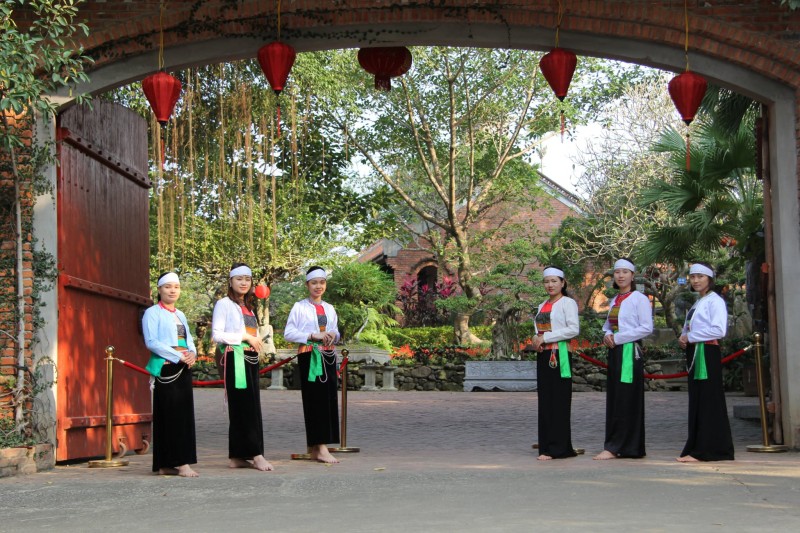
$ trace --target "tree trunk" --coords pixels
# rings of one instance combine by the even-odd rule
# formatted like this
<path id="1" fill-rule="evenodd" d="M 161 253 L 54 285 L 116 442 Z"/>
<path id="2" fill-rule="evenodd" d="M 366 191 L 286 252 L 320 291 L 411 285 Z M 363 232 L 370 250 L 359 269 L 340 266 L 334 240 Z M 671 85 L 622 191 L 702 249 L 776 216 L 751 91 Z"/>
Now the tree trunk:
<path id="1" fill-rule="evenodd" d="M 517 313 L 513 310 L 506 310 L 501 313 L 500 317 L 495 323 L 492 328 L 492 336 L 491 359 L 508 359 L 512 357 L 515 352 L 515 347 L 518 343 L 518 329 L 517 325 L 518 319 Z"/>
<path id="2" fill-rule="evenodd" d="M 469 321 L 473 312 L 465 313 L 457 313 L 454 322 L 454 328 L 456 340 L 456 343 L 463 346 L 475 344 L 481 342 L 481 339 L 472 334 L 469 328 Z"/>

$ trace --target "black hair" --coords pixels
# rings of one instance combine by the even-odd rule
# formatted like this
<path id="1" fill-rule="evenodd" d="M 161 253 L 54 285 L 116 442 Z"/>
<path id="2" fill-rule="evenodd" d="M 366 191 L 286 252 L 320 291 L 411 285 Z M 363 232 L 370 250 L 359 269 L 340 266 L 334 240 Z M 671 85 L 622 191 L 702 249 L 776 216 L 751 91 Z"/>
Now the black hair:
<path id="1" fill-rule="evenodd" d="M 709 278 L 710 280 L 709 285 L 708 292 L 716 292 L 716 285 L 715 281 L 716 277 L 716 270 L 708 263 L 701 261 L 694 261 L 693 264 L 698 264 L 704 266 L 708 268 L 713 272 L 714 272 L 715 276 Z M 695 292 L 694 288 L 693 288 L 689 282 L 689 288 L 691 292 Z"/>
<path id="2" fill-rule="evenodd" d="M 633 272 L 634 276 L 631 282 L 631 290 L 635 290 L 635 278 L 636 274 L 634 270 Z M 620 260 L 624 260 L 629 262 L 635 265 L 635 264 L 630 258 L 626 257 L 621 257 L 617 259 Z M 617 285 L 616 281 L 613 281 L 612 285 L 614 289 L 619 290 L 619 286 Z M 613 269 L 612 271 L 612 279 L 613 277 Z"/>
<path id="3" fill-rule="evenodd" d="M 557 277 L 564 282 L 564 284 L 561 289 L 561 294 L 564 296 L 568 296 L 567 287 L 567 282 L 565 278 L 560 276 Z M 549 268 L 553 268 L 564 271 L 562 269 L 556 266 L 552 265 L 549 265 L 544 268 L 545 271 Z"/>
<path id="4" fill-rule="evenodd" d="M 312 266 L 306 271 L 306 275 L 310 274 L 312 271 L 317 270 L 323 270 L 323 272 L 326 272 L 325 269 L 319 266 Z"/>
<path id="5" fill-rule="evenodd" d="M 159 281 L 166 275 L 172 272 L 173 271 L 167 271 L 160 274 L 159 275 L 157 279 L 157 286 Z M 160 302 L 161 300 L 161 296 L 157 289 L 157 302 Z"/>
<path id="6" fill-rule="evenodd" d="M 251 285 L 248 291 L 243 298 L 243 303 L 245 307 L 253 313 L 256 314 L 256 297 L 254 293 L 254 284 L 251 276 Z M 239 303 L 239 298 L 237 293 L 233 290 L 229 276 L 227 284 L 227 296 L 233 301 Z M 242 266 L 250 267 L 245 263 L 237 262 L 232 264 L 230 271 Z"/>

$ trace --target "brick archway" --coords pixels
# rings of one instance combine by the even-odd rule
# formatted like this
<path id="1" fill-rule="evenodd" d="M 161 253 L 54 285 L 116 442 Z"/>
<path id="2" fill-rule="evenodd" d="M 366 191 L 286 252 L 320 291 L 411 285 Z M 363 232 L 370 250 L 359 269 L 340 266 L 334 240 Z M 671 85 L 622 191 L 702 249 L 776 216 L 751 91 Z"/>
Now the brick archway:
<path id="1" fill-rule="evenodd" d="M 785 439 L 790 444 L 800 447 L 800 357 L 787 347 L 800 345 L 800 330 L 792 326 L 794 317 L 800 316 L 800 285 L 792 282 L 800 276 L 800 214 L 798 208 L 798 153 L 800 69 L 800 12 L 790 12 L 776 1 L 759 0 L 746 4 L 724 0 L 707 7 L 705 2 L 691 2 L 689 19 L 691 67 L 714 82 L 752 97 L 768 106 L 770 149 L 769 165 L 773 183 L 771 210 L 774 214 L 778 318 Z M 443 45 L 548 49 L 554 41 L 557 2 L 550 0 L 514 0 L 500 3 L 495 0 L 283 0 L 281 18 L 282 38 L 302 51 L 384 44 Z M 566 10 L 562 24 L 561 45 L 583 55 L 602 56 L 676 71 L 684 68 L 684 22 L 682 1 L 639 1 L 563 0 Z M 256 56 L 257 47 L 276 38 L 276 1 L 172 0 L 164 19 L 166 68 L 171 69 Z M 93 32 L 83 45 L 96 59 L 91 82 L 77 89 L 99 92 L 139 79 L 155 70 L 159 1 L 122 2 L 92 2 L 82 10 Z"/>

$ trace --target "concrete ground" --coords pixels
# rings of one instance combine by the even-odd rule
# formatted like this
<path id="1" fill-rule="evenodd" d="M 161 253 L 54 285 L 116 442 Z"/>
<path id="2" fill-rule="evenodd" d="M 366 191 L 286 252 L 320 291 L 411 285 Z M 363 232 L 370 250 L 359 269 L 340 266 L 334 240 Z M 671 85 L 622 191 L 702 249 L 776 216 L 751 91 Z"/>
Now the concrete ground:
<path id="1" fill-rule="evenodd" d="M 151 474 L 152 455 L 129 455 L 130 466 L 119 469 L 88 469 L 85 464 L 57 467 L 54 471 L 23 477 L 0 479 L 0 532 L 58 531 L 63 532 L 108 531 L 232 532 L 245 531 L 308 532 L 444 531 L 448 532 L 613 531 L 800 531 L 800 456 L 795 452 L 776 454 L 747 453 L 746 445 L 761 443 L 759 424 L 732 418 L 737 461 L 686 465 L 675 462 L 685 437 L 686 392 L 647 392 L 647 459 L 592 461 L 592 455 L 602 450 L 604 416 L 604 393 L 575 393 L 573 397 L 573 444 L 586 449 L 586 456 L 540 463 L 530 445 L 535 442 L 537 393 L 350 392 L 347 445 L 362 448 L 360 453 L 338 455 L 342 462 L 332 466 L 289 459 L 291 453 L 305 451 L 300 395 L 297 391 L 262 391 L 267 457 L 277 468 L 272 472 L 227 468 L 227 421 L 220 390 L 195 389 L 200 479 L 185 479 Z M 755 399 L 731 395 L 728 406 L 755 403 Z"/>

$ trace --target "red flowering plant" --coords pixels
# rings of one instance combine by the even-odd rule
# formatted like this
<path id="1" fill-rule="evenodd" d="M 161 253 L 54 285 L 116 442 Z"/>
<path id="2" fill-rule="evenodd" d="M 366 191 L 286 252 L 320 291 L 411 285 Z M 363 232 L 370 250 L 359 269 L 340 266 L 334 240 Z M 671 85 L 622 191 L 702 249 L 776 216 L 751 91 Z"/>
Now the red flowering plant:
<path id="1" fill-rule="evenodd" d="M 403 283 L 398 291 L 398 299 L 404 314 L 404 325 L 408 327 L 431 326 L 442 325 L 448 323 L 449 313 L 442 307 L 435 302 L 449 298 L 457 294 L 457 283 L 451 278 L 446 276 L 441 280 L 432 285 L 425 283 L 420 283 L 416 277 L 408 276 Z"/>

